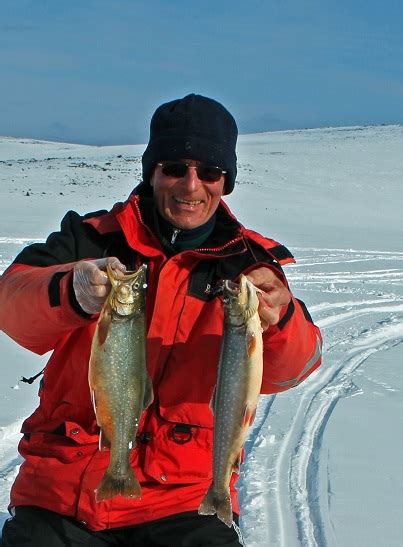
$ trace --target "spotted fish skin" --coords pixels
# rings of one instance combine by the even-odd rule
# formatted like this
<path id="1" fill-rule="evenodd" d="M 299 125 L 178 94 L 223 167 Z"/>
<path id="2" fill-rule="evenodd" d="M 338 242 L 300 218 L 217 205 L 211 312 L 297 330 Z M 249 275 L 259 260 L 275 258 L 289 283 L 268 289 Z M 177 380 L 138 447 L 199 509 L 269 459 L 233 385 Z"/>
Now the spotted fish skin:
<path id="1" fill-rule="evenodd" d="M 110 448 L 110 462 L 107 470 L 96 491 L 96 501 L 110 499 L 117 495 L 128 497 L 141 497 L 140 485 L 130 464 L 130 453 L 134 446 L 141 413 L 153 400 L 152 385 L 147 371 L 146 360 L 146 331 L 145 310 L 146 280 L 146 266 L 142 265 L 136 272 L 128 273 L 122 277 L 116 278 L 112 269 L 108 268 L 107 272 L 111 285 L 111 290 L 101 312 L 92 342 L 89 370 L 89 381 L 97 422 L 100 428 L 100 450 Z"/>
<path id="2" fill-rule="evenodd" d="M 214 419 L 213 481 L 199 507 L 199 514 L 206 515 L 216 514 L 227 526 L 232 527 L 233 518 L 229 484 L 233 472 L 239 472 L 241 453 L 248 431 L 254 417 L 261 388 L 263 368 L 263 353 L 262 330 L 258 310 L 259 301 L 257 297 L 257 288 L 242 274 L 239 285 L 224 280 L 224 328 L 216 387 L 212 402 Z"/>

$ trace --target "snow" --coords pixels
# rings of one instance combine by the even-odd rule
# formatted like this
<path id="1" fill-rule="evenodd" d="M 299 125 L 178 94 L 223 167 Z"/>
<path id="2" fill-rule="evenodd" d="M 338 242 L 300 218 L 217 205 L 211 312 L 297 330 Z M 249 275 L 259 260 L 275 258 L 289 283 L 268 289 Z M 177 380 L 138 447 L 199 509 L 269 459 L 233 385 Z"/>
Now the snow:
<path id="1" fill-rule="evenodd" d="M 401 511 L 403 440 L 401 417 L 403 410 L 403 225 L 401 220 L 403 156 L 403 126 L 348 127 L 278 132 L 241 136 L 238 147 L 239 168 L 236 191 L 225 199 L 244 224 L 286 244 L 299 261 L 286 269 L 293 293 L 305 302 L 324 335 L 324 365 L 299 387 L 275 396 L 262 396 L 246 446 L 246 456 L 238 483 L 242 510 L 241 526 L 247 547 L 334 547 L 400 546 L 403 530 Z M 58 227 L 61 217 L 70 207 L 82 213 L 112 206 L 115 201 L 124 199 L 139 179 L 143 146 L 96 147 L 7 138 L 0 138 L 0 272 L 5 269 L 19 250 L 32 241 L 41 240 Z M 33 411 L 37 401 L 37 382 L 29 386 L 18 381 L 41 370 L 47 357 L 30 354 L 0 332 L 0 350 L 3 369 L 0 390 L 0 514 L 6 519 L 9 490 L 20 463 L 17 447 L 22 419 Z"/>

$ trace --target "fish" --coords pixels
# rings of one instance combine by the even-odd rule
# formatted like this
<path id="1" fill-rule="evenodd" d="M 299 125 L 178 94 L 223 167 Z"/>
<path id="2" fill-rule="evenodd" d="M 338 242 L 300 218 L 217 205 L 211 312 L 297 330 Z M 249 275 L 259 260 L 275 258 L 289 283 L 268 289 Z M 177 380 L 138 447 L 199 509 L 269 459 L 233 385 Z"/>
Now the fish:
<path id="1" fill-rule="evenodd" d="M 259 300 L 257 296 L 258 290 L 245 275 L 241 275 L 239 284 L 224 279 L 223 286 L 224 326 L 216 385 L 211 404 L 214 415 L 213 444 L 213 480 L 198 509 L 199 515 L 218 515 L 216 516 L 230 528 L 233 523 L 233 517 L 230 490 L 230 480 L 233 472 L 239 473 L 242 450 L 249 428 L 253 422 L 261 389 L 263 369 L 263 352 L 262 329 L 258 312 Z"/>
<path id="2" fill-rule="evenodd" d="M 107 274 L 111 284 L 111 289 L 100 314 L 92 341 L 89 365 L 89 382 L 97 423 L 100 429 L 99 450 L 110 449 L 110 460 L 109 465 L 99 485 L 95 491 L 96 501 L 108 500 L 118 495 L 130 498 L 141 498 L 141 489 L 140 484 L 130 464 L 130 454 L 135 445 L 136 435 L 142 411 L 153 402 L 152 382 L 148 374 L 146 360 L 146 324 L 145 315 L 146 293 L 146 264 L 142 264 L 137 271 L 127 273 L 119 277 L 115 276 L 112 268 L 108 265 Z"/>

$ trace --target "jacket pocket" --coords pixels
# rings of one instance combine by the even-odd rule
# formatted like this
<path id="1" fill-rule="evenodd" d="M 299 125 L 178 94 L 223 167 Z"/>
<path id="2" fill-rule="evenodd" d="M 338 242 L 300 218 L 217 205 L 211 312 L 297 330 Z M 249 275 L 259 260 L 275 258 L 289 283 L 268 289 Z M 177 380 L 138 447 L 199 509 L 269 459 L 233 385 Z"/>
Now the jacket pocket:
<path id="1" fill-rule="evenodd" d="M 19 449 L 24 461 L 12 488 L 11 505 L 37 505 L 70 515 L 74 512 L 79 494 L 80 483 L 91 460 L 98 450 L 98 443 L 82 444 L 78 443 L 63 435 L 53 433 L 35 432 L 36 433 L 25 434 L 19 445 Z"/>
<path id="2" fill-rule="evenodd" d="M 88 435 L 81 426 L 72 422 L 64 422 L 56 432 L 35 432 L 25 435 L 25 448 L 27 453 L 34 456 L 38 456 L 44 461 L 56 460 L 62 464 L 76 462 L 94 453 L 98 448 L 98 435 Z"/>
<path id="3" fill-rule="evenodd" d="M 145 453 L 144 472 L 160 483 L 173 484 L 188 484 L 204 482 L 212 478 L 213 428 L 195 426 L 190 424 L 174 422 L 166 419 L 166 410 L 164 417 L 154 412 L 148 424 L 147 431 L 148 438 Z"/>

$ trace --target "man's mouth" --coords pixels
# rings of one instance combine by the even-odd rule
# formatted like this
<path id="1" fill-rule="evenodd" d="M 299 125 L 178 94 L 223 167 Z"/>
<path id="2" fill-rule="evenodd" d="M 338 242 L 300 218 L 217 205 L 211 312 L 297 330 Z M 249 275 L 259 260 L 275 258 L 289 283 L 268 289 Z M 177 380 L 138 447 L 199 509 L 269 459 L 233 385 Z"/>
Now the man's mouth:
<path id="1" fill-rule="evenodd" d="M 202 203 L 202 200 L 186 200 L 181 198 L 175 197 L 173 197 L 174 201 L 179 204 L 182 204 L 190 206 L 196 206 Z"/>

